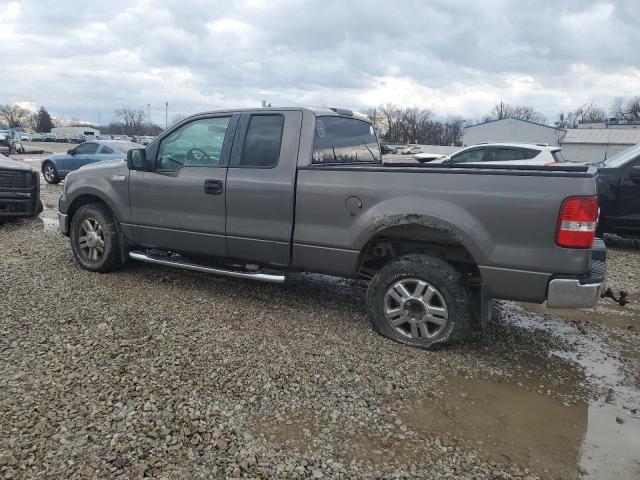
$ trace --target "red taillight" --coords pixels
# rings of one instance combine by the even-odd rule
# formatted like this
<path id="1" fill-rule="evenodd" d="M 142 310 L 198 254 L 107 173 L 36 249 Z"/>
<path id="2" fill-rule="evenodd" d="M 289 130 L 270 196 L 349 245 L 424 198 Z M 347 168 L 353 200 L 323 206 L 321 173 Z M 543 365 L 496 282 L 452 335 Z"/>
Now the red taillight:
<path id="1" fill-rule="evenodd" d="M 598 200 L 596 196 L 586 196 L 584 197 L 571 197 L 564 200 L 560 212 L 556 235 L 556 242 L 559 246 L 567 248 L 589 248 L 592 246 L 598 219 Z"/>

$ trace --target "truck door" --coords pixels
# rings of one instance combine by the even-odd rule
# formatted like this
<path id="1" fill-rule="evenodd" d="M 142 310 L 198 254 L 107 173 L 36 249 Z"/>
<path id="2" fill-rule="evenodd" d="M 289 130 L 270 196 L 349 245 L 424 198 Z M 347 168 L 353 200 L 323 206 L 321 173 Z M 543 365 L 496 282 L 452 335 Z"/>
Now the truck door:
<path id="1" fill-rule="evenodd" d="M 240 115 L 222 114 L 196 118 L 171 131 L 161 139 L 159 143 L 147 149 L 147 154 L 155 158 L 148 158 L 154 165 L 151 171 L 131 171 L 129 182 L 132 230 L 136 244 L 148 247 L 155 247 L 182 253 L 226 257 L 225 220 L 226 172 L 235 130 Z"/>
<path id="2" fill-rule="evenodd" d="M 638 173 L 636 169 L 640 166 L 640 156 L 625 166 L 620 178 L 619 195 L 619 202 L 620 222 L 619 226 L 624 229 L 640 230 L 640 178 L 637 177 Z"/>
<path id="3" fill-rule="evenodd" d="M 294 203 L 297 159 L 302 117 L 302 111 L 277 111 L 269 110 L 243 114 L 239 124 L 227 175 L 227 252 L 229 257 L 275 266 L 288 266 L 290 261 L 290 247 L 294 217 Z"/>

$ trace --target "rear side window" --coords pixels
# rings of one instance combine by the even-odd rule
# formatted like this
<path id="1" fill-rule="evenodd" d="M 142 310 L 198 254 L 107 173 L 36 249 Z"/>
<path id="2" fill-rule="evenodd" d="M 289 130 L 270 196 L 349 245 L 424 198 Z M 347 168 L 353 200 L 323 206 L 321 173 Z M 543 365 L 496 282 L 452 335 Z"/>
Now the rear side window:
<path id="1" fill-rule="evenodd" d="M 98 146 L 97 144 L 93 143 L 84 143 L 75 148 L 75 153 L 78 154 L 95 154 L 97 150 Z"/>
<path id="2" fill-rule="evenodd" d="M 522 159 L 527 160 L 527 159 L 531 159 L 535 157 L 540 154 L 540 151 L 531 149 L 522 149 Z"/>
<path id="3" fill-rule="evenodd" d="M 559 163 L 563 163 L 566 161 L 561 152 L 561 150 L 557 150 L 551 152 L 553 158 L 555 162 Z"/>
<path id="4" fill-rule="evenodd" d="M 252 115 L 245 139 L 240 165 L 250 167 L 274 167 L 278 162 L 282 138 L 284 123 L 284 116 L 280 115 Z"/>
<path id="5" fill-rule="evenodd" d="M 103 154 L 110 154 L 114 153 L 113 149 L 107 146 L 103 146 L 100 153 Z"/>
<path id="6" fill-rule="evenodd" d="M 313 155 L 313 164 L 340 163 L 347 164 L 351 163 L 374 162 L 381 162 L 381 154 L 375 133 L 372 126 L 367 122 L 351 118 L 327 116 L 317 118 L 315 131 Z"/>

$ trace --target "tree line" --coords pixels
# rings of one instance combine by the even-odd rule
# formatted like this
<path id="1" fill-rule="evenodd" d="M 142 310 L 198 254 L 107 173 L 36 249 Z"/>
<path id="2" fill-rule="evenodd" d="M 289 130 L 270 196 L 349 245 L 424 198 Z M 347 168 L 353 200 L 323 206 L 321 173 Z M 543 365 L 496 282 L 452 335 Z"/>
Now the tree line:
<path id="1" fill-rule="evenodd" d="M 581 123 L 604 122 L 611 120 L 621 123 L 631 123 L 640 122 L 640 95 L 630 97 L 616 97 L 608 111 L 591 101 L 571 110 L 559 113 L 556 120 L 550 123 L 544 115 L 530 106 L 499 102 L 486 114 L 478 119 L 467 119 L 460 116 L 450 116 L 444 119 L 437 119 L 431 110 L 414 107 L 403 107 L 393 104 L 388 104 L 368 109 L 365 113 L 372 123 L 380 139 L 388 143 L 397 144 L 407 144 L 412 143 L 438 145 L 462 145 L 462 138 L 464 127 L 472 124 L 507 118 L 513 118 L 551 125 L 561 128 L 575 128 Z M 162 127 L 150 121 L 144 110 L 123 107 L 115 110 L 113 120 L 106 125 L 99 126 L 101 133 L 115 135 L 157 135 L 163 131 Z M 42 105 L 37 112 L 33 113 L 17 105 L 0 105 L 0 128 L 29 127 L 38 132 L 49 133 L 58 123 Z M 85 126 L 96 127 L 94 123 L 80 121 L 74 118 L 69 122 L 69 126 Z M 172 117 L 170 125 L 177 123 L 186 117 L 178 113 Z"/>

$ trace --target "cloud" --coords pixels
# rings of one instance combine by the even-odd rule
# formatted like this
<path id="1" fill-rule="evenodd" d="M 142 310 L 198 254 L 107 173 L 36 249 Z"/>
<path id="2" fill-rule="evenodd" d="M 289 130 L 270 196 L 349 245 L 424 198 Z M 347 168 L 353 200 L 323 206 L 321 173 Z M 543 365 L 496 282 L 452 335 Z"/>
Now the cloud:
<path id="1" fill-rule="evenodd" d="M 607 108 L 615 96 L 640 94 L 640 32 L 635 23 L 637 2 L 585 0 L 515 2 L 506 0 L 464 1 L 431 1 L 409 0 L 394 3 L 369 0 L 338 1 L 252 0 L 225 1 L 191 0 L 114 0 L 96 8 L 85 1 L 43 2 L 38 0 L 0 1 L 0 56 L 3 66 L 0 82 L 0 102 L 32 101 L 45 106 L 58 115 L 108 119 L 117 107 L 145 108 L 150 103 L 155 121 L 164 120 L 164 101 L 169 101 L 170 115 L 220 108 L 258 106 L 263 98 L 276 105 L 337 105 L 359 109 L 390 102 L 429 108 L 442 117 L 451 114 L 479 117 L 500 100 L 532 105 L 552 120 L 558 112 L 593 99 Z"/>

